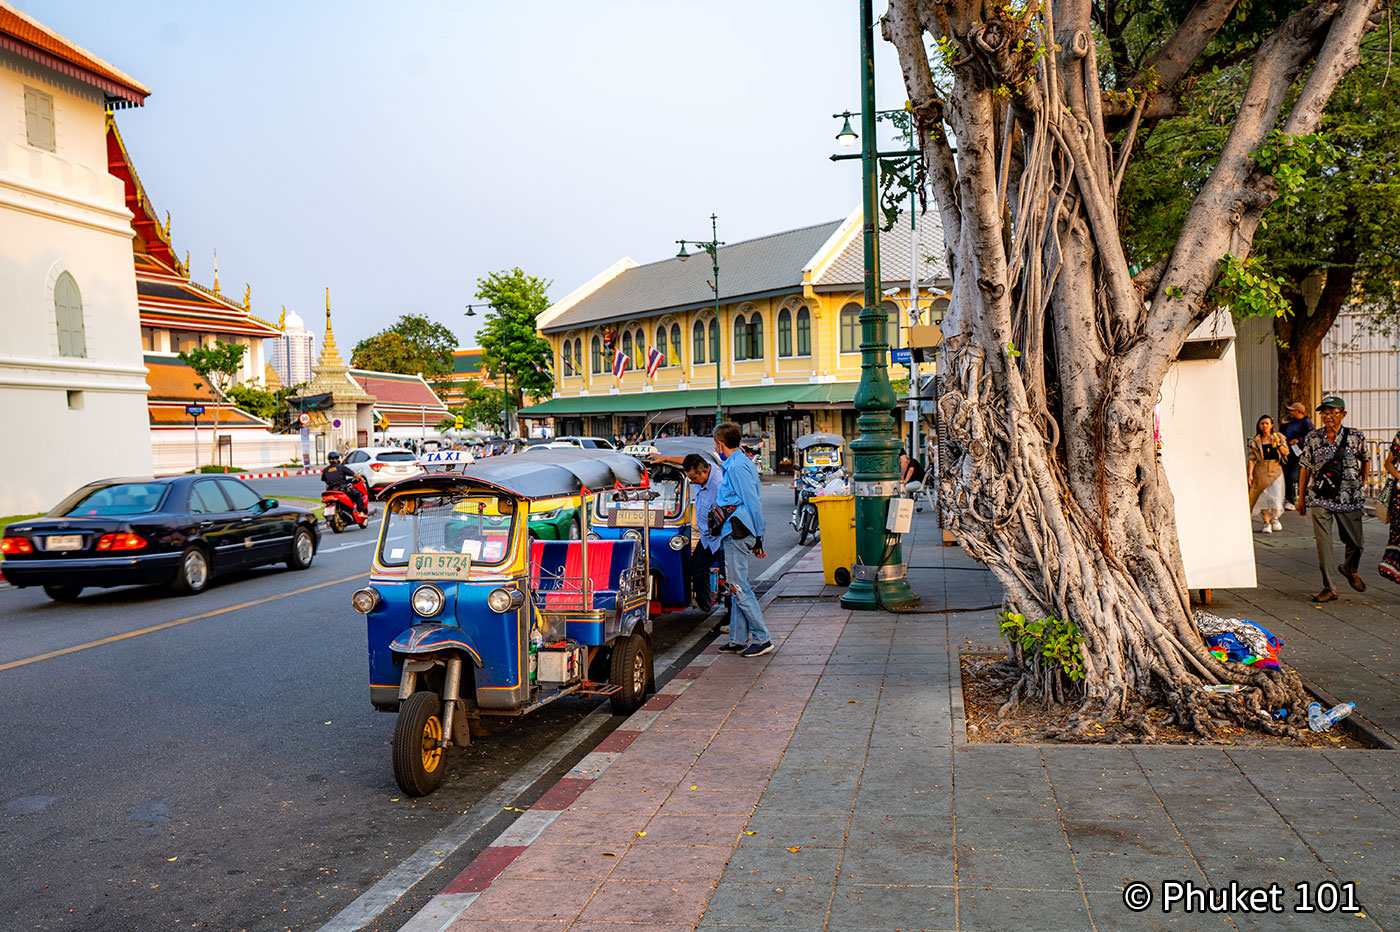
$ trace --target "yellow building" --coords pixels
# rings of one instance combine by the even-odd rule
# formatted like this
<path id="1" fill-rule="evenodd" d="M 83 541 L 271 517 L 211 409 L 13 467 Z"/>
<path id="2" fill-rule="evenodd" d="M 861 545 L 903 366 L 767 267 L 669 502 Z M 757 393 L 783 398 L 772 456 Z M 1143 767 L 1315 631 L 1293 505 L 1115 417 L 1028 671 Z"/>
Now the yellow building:
<path id="1" fill-rule="evenodd" d="M 860 210 L 848 218 L 723 246 L 718 251 L 720 308 L 716 320 L 711 258 L 703 253 L 642 265 L 623 259 L 550 308 L 539 319 L 540 331 L 554 347 L 555 397 L 519 411 L 523 420 L 552 418 L 558 435 L 653 436 L 663 432 L 707 434 L 713 427 L 717 381 L 725 418 L 739 422 L 746 435 L 762 437 L 767 469 L 790 469 L 793 439 L 805 433 L 823 430 L 856 437 L 854 397 L 861 373 L 859 313 L 863 303 L 863 251 Z M 902 348 L 908 320 L 911 230 L 903 215 L 889 232 L 881 234 L 881 276 L 891 347 Z M 930 303 L 938 320 L 946 304 L 948 276 L 940 224 L 934 211 L 919 217 L 920 304 L 927 324 Z M 653 347 L 664 357 L 652 376 L 646 370 Z M 897 365 L 890 368 L 890 378 L 907 382 L 908 370 Z M 619 352 L 628 362 L 620 378 L 613 374 Z"/>

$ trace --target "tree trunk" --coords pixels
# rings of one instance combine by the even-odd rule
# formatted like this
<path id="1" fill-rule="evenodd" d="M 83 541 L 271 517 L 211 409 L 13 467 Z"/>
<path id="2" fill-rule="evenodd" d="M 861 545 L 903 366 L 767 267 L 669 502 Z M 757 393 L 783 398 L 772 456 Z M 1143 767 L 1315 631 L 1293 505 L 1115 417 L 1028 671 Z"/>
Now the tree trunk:
<path id="1" fill-rule="evenodd" d="M 1346 248 L 1339 248 L 1332 258 L 1338 263 L 1328 272 L 1317 303 L 1310 313 L 1301 294 L 1301 284 L 1291 300 L 1294 312 L 1288 317 L 1274 319 L 1274 329 L 1278 344 L 1278 385 L 1280 404 L 1286 405 L 1294 401 L 1302 401 L 1309 410 L 1320 400 L 1319 377 L 1319 352 L 1321 344 L 1345 304 L 1354 284 L 1355 249 L 1348 258 Z"/>
<path id="2" fill-rule="evenodd" d="M 1192 618 L 1174 521 L 1174 502 L 1154 443 L 1153 410 L 1163 381 L 1189 330 L 1211 310 L 1205 300 L 1226 252 L 1241 256 L 1272 194 L 1272 179 L 1257 177 L 1250 154 L 1273 128 L 1282 94 L 1317 52 L 1309 21 L 1266 42 L 1221 162 L 1190 212 L 1176 249 L 1155 271 L 1147 305 L 1129 273 L 1116 222 L 1117 169 L 1105 134 L 1090 6 L 1085 0 L 1034 5 L 1018 20 L 1009 6 L 892 0 L 883 31 L 899 52 L 911 106 L 926 136 L 923 146 L 953 268 L 953 297 L 943 325 L 941 416 L 949 454 L 940 462 L 940 495 L 950 508 L 951 529 L 966 550 L 989 566 L 1003 583 L 1008 607 L 1032 619 L 1071 620 L 1083 635 L 1080 704 L 1070 732 L 1116 718 L 1148 736 L 1154 728 L 1138 711 L 1143 702 L 1169 707 L 1178 722 L 1207 737 L 1216 734 L 1215 719 L 1225 714 L 1268 732 L 1290 732 L 1267 714 L 1278 707 L 1301 708 L 1307 698 L 1296 675 L 1221 664 L 1208 652 Z M 1025 672 L 1015 694 L 1058 699 L 1067 687 L 1042 652 L 1013 650 Z M 945 102 L 931 82 L 923 31 L 939 36 L 953 72 L 953 91 Z M 1199 688 L 1208 683 L 1241 683 L 1254 687 L 1228 700 Z M 1345 70 L 1341 59 L 1329 70 L 1317 66 L 1312 80 L 1334 83 Z M 957 160 L 952 160 L 941 122 L 946 121 L 958 143 Z M 1037 35 L 1054 35 L 1055 45 L 1041 45 Z"/>

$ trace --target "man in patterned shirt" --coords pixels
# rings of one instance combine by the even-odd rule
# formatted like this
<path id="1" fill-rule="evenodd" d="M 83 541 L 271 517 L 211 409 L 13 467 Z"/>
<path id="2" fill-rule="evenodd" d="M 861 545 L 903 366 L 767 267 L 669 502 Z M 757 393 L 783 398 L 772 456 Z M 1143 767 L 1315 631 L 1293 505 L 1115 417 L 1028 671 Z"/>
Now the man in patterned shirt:
<path id="1" fill-rule="evenodd" d="M 1362 511 L 1364 504 L 1364 487 L 1370 468 L 1362 432 L 1341 426 L 1346 414 L 1344 399 L 1330 394 L 1323 398 L 1318 410 L 1322 426 L 1308 434 L 1302 441 L 1299 458 L 1302 465 L 1297 512 L 1306 516 L 1310 507 L 1313 528 L 1324 588 L 1312 597 L 1315 602 L 1331 602 L 1338 596 L 1329 570 L 1333 556 L 1332 527 L 1334 520 L 1345 549 L 1345 560 L 1336 568 L 1355 591 L 1365 591 L 1365 583 L 1358 574 L 1362 551 Z"/>

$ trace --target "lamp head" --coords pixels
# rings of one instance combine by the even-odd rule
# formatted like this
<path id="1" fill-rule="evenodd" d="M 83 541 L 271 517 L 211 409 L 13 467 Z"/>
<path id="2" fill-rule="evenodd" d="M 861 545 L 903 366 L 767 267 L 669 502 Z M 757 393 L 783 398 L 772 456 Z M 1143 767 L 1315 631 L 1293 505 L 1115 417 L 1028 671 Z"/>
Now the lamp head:
<path id="1" fill-rule="evenodd" d="M 690 256 L 686 249 L 686 241 L 679 241 L 681 247 L 675 258 L 683 262 L 687 260 Z"/>
<path id="2" fill-rule="evenodd" d="M 835 138 L 843 147 L 848 147 L 854 144 L 858 137 L 851 126 L 850 119 L 851 113 L 848 111 L 843 113 L 844 121 L 842 129 Z"/>

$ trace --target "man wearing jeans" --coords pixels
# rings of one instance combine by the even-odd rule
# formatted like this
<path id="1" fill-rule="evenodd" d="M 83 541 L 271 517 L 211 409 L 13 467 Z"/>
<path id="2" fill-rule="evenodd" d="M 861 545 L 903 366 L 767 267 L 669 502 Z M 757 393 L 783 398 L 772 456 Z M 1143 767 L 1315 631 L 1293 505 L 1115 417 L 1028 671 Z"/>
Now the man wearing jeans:
<path id="1" fill-rule="evenodd" d="M 730 421 L 718 425 L 713 432 L 715 448 L 722 461 L 722 474 L 717 507 L 727 515 L 720 532 L 731 599 L 730 641 L 720 648 L 721 652 L 739 654 L 744 657 L 757 657 L 772 652 L 773 646 L 749 577 L 750 554 L 761 559 L 766 556 L 761 545 L 765 527 L 761 501 L 761 488 L 757 469 L 752 459 L 740 450 L 742 434 L 738 426 Z M 747 542 L 751 535 L 753 539 L 752 550 Z"/>
<path id="2" fill-rule="evenodd" d="M 1362 514 L 1369 464 L 1364 437 L 1360 431 L 1344 428 L 1342 423 L 1346 415 L 1345 402 L 1338 395 L 1324 396 L 1318 410 L 1322 427 L 1311 432 L 1303 439 L 1299 458 L 1302 466 L 1297 510 L 1301 517 L 1310 514 L 1324 587 L 1312 598 L 1315 603 L 1331 602 L 1338 597 L 1331 575 L 1332 545 L 1332 527 L 1335 522 L 1345 550 L 1344 561 L 1335 568 L 1354 590 L 1364 591 L 1366 587 L 1358 572 L 1362 551 Z"/>

